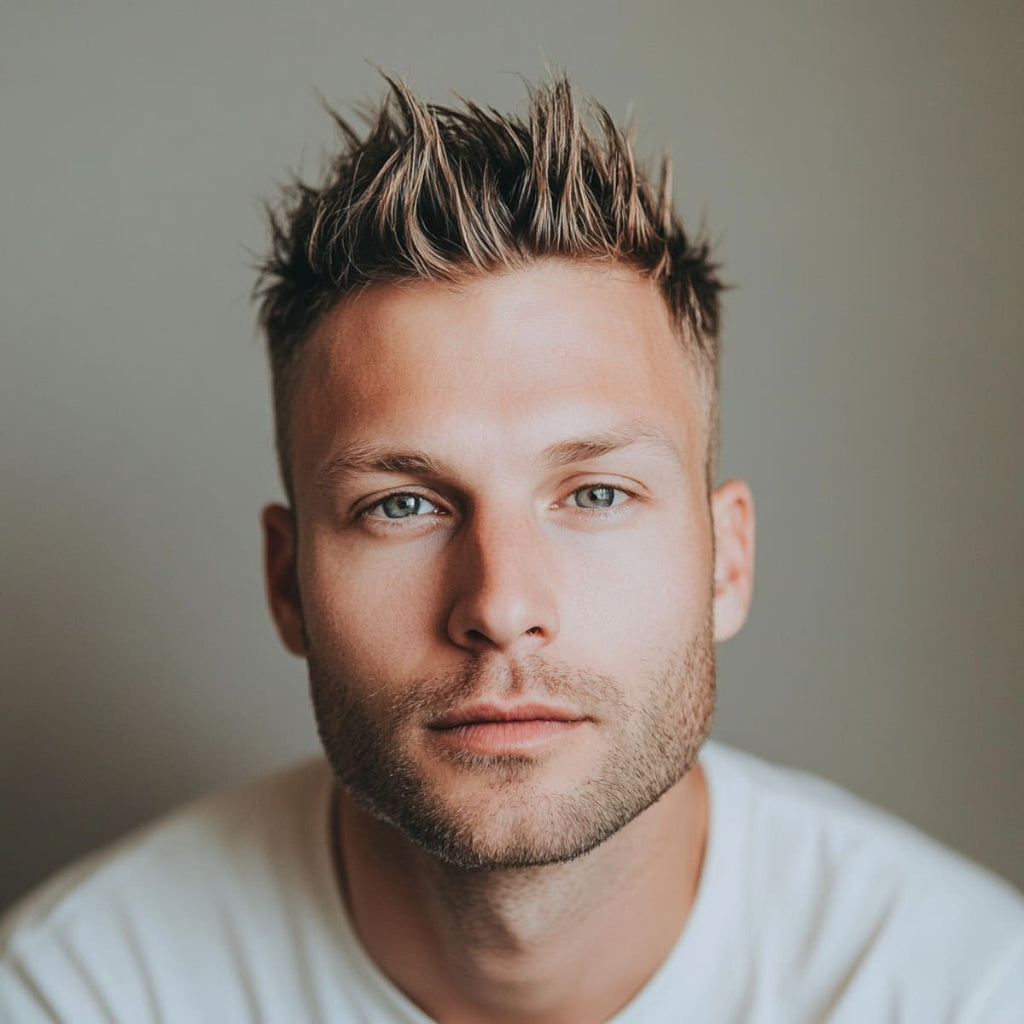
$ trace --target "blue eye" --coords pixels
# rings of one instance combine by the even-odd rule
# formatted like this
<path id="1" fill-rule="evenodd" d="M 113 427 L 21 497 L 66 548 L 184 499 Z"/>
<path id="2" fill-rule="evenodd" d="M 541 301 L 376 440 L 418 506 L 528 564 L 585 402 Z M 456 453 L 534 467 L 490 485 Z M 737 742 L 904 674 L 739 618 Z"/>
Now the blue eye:
<path id="1" fill-rule="evenodd" d="M 621 503 L 628 497 L 625 491 L 607 485 L 597 485 L 581 488 L 573 492 L 573 497 L 578 507 L 589 509 L 605 509 Z"/>
<path id="2" fill-rule="evenodd" d="M 386 518 L 397 519 L 415 517 L 420 515 L 438 513 L 439 509 L 431 502 L 422 496 L 410 493 L 399 493 L 388 496 L 367 510 L 367 514 L 374 514 L 378 509 Z"/>

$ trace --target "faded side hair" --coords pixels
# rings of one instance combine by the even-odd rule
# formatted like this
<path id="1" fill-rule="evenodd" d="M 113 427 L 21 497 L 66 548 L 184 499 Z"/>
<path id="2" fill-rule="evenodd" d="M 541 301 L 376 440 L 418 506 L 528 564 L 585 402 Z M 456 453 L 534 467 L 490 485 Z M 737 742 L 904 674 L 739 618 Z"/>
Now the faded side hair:
<path id="1" fill-rule="evenodd" d="M 477 275 L 517 269 L 544 257 L 619 263 L 655 282 L 666 302 L 679 337 L 699 376 L 707 407 L 707 468 L 710 487 L 717 449 L 720 283 L 706 236 L 690 240 L 672 206 L 670 159 L 664 155 L 656 185 L 637 164 L 628 130 L 618 127 L 605 108 L 591 101 L 581 112 L 566 78 L 529 89 L 527 118 L 483 108 L 461 97 L 458 108 L 423 102 L 402 82 L 386 76 L 388 90 L 379 106 L 365 115 L 368 130 L 362 135 L 338 112 L 328 109 L 339 130 L 342 145 L 319 184 L 295 179 L 267 209 L 273 244 L 259 265 L 255 293 L 270 358 L 278 456 L 285 488 L 291 499 L 288 420 L 297 357 L 312 328 L 338 300 L 371 284 L 416 279 L 453 282 Z"/>

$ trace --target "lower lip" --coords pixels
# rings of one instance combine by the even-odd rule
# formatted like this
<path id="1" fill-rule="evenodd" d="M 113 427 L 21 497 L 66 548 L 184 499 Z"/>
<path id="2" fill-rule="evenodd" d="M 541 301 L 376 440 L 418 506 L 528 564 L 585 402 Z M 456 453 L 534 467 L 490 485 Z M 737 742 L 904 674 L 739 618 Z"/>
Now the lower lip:
<path id="1" fill-rule="evenodd" d="M 527 753 L 565 738 L 584 725 L 584 720 L 531 719 L 525 720 L 482 722 L 435 730 L 433 734 L 439 742 L 450 748 L 482 755 L 491 755 Z"/>

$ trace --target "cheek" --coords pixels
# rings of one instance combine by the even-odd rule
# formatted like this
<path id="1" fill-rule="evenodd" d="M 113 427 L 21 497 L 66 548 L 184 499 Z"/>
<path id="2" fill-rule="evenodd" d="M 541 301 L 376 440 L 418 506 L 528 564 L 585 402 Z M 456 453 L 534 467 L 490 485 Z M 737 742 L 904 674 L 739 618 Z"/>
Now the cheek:
<path id="1" fill-rule="evenodd" d="M 306 570 L 300 583 L 306 627 L 311 646 L 324 658 L 346 669 L 384 678 L 417 670 L 424 653 L 425 639 L 436 633 L 438 585 L 430 566 L 376 555 L 372 558 L 329 541 L 311 545 Z"/>
<path id="2" fill-rule="evenodd" d="M 713 569 L 709 533 L 695 523 L 692 527 L 618 533 L 567 555 L 565 578 L 566 586 L 560 615 L 563 642 L 578 647 L 581 655 L 601 649 L 607 659 L 643 657 L 643 653 L 659 649 L 675 649 L 704 623 L 711 595 Z"/>

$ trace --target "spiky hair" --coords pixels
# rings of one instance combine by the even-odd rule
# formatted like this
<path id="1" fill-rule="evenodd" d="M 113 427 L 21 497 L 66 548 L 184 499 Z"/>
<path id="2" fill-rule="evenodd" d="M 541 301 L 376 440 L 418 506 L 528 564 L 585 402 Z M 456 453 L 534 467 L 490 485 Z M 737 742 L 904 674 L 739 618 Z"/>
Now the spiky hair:
<path id="1" fill-rule="evenodd" d="M 289 496 L 288 415 L 296 358 L 315 323 L 341 298 L 372 284 L 416 279 L 453 282 L 477 275 L 513 270 L 545 257 L 628 265 L 657 284 L 707 394 L 709 475 L 717 445 L 718 348 L 721 286 L 706 238 L 689 239 L 672 205 L 670 160 L 664 156 L 656 185 L 636 163 L 629 132 L 617 126 L 605 108 L 592 102 L 581 112 L 564 77 L 530 90 L 527 119 L 461 100 L 459 108 L 423 102 L 403 83 L 385 75 L 389 87 L 380 105 L 364 115 L 368 130 L 362 135 L 338 112 L 328 109 L 339 130 L 342 146 L 319 184 L 295 180 L 268 209 L 272 239 L 270 254 L 258 265 L 259 322 L 267 337 L 273 385 L 278 457 Z"/>

